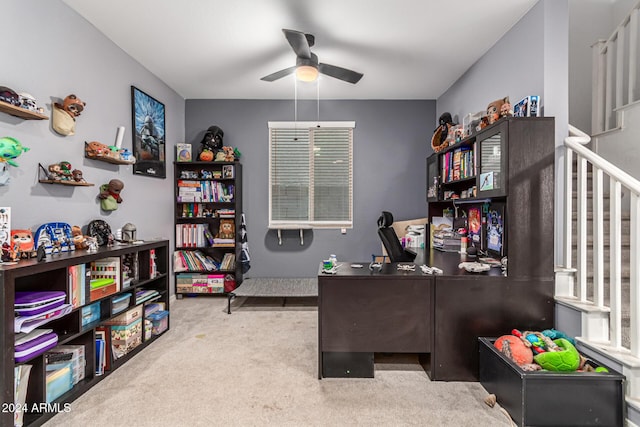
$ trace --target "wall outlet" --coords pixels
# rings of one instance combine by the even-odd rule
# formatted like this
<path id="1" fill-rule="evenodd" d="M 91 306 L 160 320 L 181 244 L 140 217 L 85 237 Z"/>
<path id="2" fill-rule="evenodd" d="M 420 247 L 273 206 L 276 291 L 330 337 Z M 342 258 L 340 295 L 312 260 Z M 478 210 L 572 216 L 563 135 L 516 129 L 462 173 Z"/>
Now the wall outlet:
<path id="1" fill-rule="evenodd" d="M 341 234 L 345 234 L 347 233 L 347 229 L 345 228 L 341 228 Z"/>

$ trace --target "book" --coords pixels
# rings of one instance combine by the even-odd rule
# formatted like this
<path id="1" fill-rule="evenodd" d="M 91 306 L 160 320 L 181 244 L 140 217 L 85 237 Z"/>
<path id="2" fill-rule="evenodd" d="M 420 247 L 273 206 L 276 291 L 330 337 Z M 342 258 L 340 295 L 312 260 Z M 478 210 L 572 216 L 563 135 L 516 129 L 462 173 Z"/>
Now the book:
<path id="1" fill-rule="evenodd" d="M 187 143 L 176 143 L 176 160 L 179 162 L 192 162 L 192 153 L 191 144 Z"/>

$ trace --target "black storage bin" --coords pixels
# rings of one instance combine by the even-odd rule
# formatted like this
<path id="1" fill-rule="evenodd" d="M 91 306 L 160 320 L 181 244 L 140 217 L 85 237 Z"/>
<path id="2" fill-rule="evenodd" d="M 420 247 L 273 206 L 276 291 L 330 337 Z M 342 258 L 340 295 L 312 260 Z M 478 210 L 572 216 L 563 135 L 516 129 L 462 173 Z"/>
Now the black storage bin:
<path id="1" fill-rule="evenodd" d="M 355 378 L 374 378 L 374 353 L 366 352 L 322 352 L 322 377 L 346 378 L 350 377 Z"/>
<path id="2" fill-rule="evenodd" d="M 571 372 L 563 373 L 547 371 L 526 372 L 494 347 L 495 338 L 479 338 L 479 381 L 487 391 L 496 395 L 497 401 L 511 416 L 519 426 L 623 426 L 625 417 L 624 376 L 608 368 L 609 373 L 581 372 Z"/>

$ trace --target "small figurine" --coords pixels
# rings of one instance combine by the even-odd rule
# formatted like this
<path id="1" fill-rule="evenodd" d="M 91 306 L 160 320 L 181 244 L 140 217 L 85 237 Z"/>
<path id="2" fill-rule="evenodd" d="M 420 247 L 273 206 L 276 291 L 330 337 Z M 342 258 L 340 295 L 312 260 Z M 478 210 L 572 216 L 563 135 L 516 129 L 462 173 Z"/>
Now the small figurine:
<path id="1" fill-rule="evenodd" d="M 11 230 L 11 244 L 16 254 L 16 258 L 31 258 L 36 256 L 34 245 L 33 232 L 29 229 L 20 229 L 16 230 Z"/>
<path id="2" fill-rule="evenodd" d="M 204 179 L 211 179 L 213 178 L 213 174 L 212 171 L 206 170 L 202 169 L 204 170 L 201 170 L 201 178 Z"/>
<path id="3" fill-rule="evenodd" d="M 96 252 L 98 249 L 98 243 L 97 238 L 87 236 L 85 239 L 87 243 L 87 248 L 88 252 Z"/>
<path id="4" fill-rule="evenodd" d="M 83 173 L 82 171 L 78 169 L 74 169 L 72 172 L 72 176 L 74 181 L 77 182 L 85 183 L 86 181 L 83 177 Z"/>
<path id="5" fill-rule="evenodd" d="M 81 100 L 74 94 L 70 94 L 64 99 L 62 104 L 56 102 L 53 105 L 52 127 L 57 133 L 64 136 L 73 135 L 75 134 L 75 118 L 79 116 L 87 104 Z"/>
<path id="6" fill-rule="evenodd" d="M 123 201 L 120 195 L 121 192 L 124 187 L 124 183 L 117 179 L 111 179 L 108 184 L 105 184 L 100 187 L 100 193 L 98 197 L 101 199 L 101 207 L 103 210 L 110 211 L 117 210 L 117 205 Z"/>
<path id="7" fill-rule="evenodd" d="M 229 162 L 233 162 L 235 159 L 234 148 L 229 146 L 223 146 L 222 149 L 224 153 L 224 161 Z"/>

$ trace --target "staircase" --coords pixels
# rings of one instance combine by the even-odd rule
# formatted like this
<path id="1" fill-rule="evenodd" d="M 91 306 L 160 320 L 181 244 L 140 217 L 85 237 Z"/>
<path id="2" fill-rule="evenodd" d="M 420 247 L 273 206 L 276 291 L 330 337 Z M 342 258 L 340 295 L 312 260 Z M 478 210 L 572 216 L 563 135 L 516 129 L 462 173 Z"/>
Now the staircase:
<path id="1" fill-rule="evenodd" d="M 606 41 L 600 41 L 593 46 L 593 94 L 592 137 L 569 125 L 569 136 L 565 140 L 565 175 L 564 230 L 563 265 L 556 268 L 556 327 L 576 337 L 579 350 L 588 356 L 626 375 L 627 422 L 631 425 L 640 425 L 640 180 L 640 168 L 630 152 L 639 150 L 635 147 L 626 150 L 618 148 L 621 143 L 628 147 L 640 141 L 640 95 L 638 66 L 640 41 L 639 27 L 640 1 Z M 623 170 L 637 172 L 635 177 Z"/>

